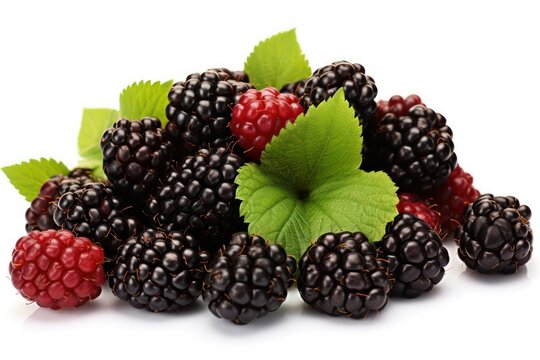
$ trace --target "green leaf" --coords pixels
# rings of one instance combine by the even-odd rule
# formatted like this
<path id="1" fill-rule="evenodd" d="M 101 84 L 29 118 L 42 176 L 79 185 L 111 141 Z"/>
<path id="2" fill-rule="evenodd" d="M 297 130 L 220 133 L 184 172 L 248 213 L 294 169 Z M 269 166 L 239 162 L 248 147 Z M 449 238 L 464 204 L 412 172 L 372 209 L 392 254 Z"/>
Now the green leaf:
<path id="1" fill-rule="evenodd" d="M 257 89 L 261 89 L 270 86 L 280 89 L 285 84 L 307 78 L 311 75 L 311 69 L 303 53 L 297 40 L 295 29 L 277 34 L 259 43 L 248 57 L 244 66 L 244 71 L 249 75 L 250 81 Z"/>
<path id="2" fill-rule="evenodd" d="M 386 224 L 397 215 L 396 205 L 398 201 L 396 194 L 397 188 L 385 172 L 367 172 L 358 169 L 361 161 L 362 138 L 359 123 L 344 97 L 343 91 L 339 90 L 332 98 L 316 107 L 310 108 L 307 114 L 296 119 L 295 123 L 288 125 L 266 148 L 259 165 L 251 163 L 242 167 L 236 180 L 238 187 L 235 195 L 241 200 L 240 211 L 249 225 L 249 232 L 284 246 L 288 253 L 299 259 L 309 244 L 326 232 L 361 231 L 372 241 L 379 241 L 384 234 Z"/>
<path id="3" fill-rule="evenodd" d="M 99 178 L 105 178 L 102 168 L 102 155 L 100 147 L 101 138 L 104 132 L 111 127 L 119 118 L 118 110 L 101 108 L 88 108 L 83 110 L 82 120 L 78 138 L 78 147 L 80 159 L 79 166 L 89 168 L 93 170 L 95 176 Z"/>
<path id="4" fill-rule="evenodd" d="M 39 193 L 41 186 L 51 177 L 57 175 L 66 175 L 70 172 L 64 163 L 51 159 L 42 158 L 38 160 L 34 159 L 9 166 L 3 167 L 2 170 L 8 178 L 13 186 L 18 190 L 20 194 L 24 196 L 27 201 L 32 201 Z"/>
<path id="5" fill-rule="evenodd" d="M 171 80 L 163 83 L 158 81 L 153 83 L 150 81 L 145 81 L 136 82 L 130 85 L 123 90 L 120 96 L 120 113 L 121 117 L 131 120 L 139 120 L 145 117 L 155 117 L 161 120 L 162 123 L 166 121 L 166 117 L 165 113 L 168 102 L 168 93 L 174 81 Z"/>

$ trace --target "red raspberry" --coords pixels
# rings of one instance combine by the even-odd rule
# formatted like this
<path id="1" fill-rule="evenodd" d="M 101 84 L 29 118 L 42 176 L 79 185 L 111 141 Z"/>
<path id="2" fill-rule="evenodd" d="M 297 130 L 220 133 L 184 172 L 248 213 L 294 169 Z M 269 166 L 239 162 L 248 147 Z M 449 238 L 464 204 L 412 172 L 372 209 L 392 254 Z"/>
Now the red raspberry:
<path id="1" fill-rule="evenodd" d="M 424 202 L 417 196 L 411 193 L 402 192 L 398 194 L 399 200 L 397 207 L 399 214 L 406 213 L 411 214 L 417 217 L 422 220 L 426 223 L 434 230 L 439 233 L 441 228 L 440 219 L 440 214 L 431 206 Z"/>
<path id="2" fill-rule="evenodd" d="M 464 211 L 467 205 L 473 202 L 480 196 L 479 192 L 473 185 L 473 178 L 470 174 L 466 172 L 458 165 L 452 172 L 445 183 L 435 189 L 432 195 L 432 201 L 437 204 L 441 214 L 441 222 L 446 231 L 453 231 L 457 226 L 462 223 Z"/>
<path id="3" fill-rule="evenodd" d="M 240 146 L 244 149 L 247 156 L 254 161 L 258 161 L 267 143 L 285 127 L 288 122 L 294 122 L 298 115 L 303 112 L 303 108 L 299 103 L 299 99 L 295 96 L 291 94 L 282 94 L 275 88 L 269 87 L 260 91 L 253 89 L 246 91 L 240 98 L 238 102 L 233 109 L 233 115 L 231 123 L 231 129 L 238 139 Z"/>
<path id="4" fill-rule="evenodd" d="M 383 100 L 379 100 L 377 104 L 376 121 L 379 122 L 385 115 L 389 113 L 393 113 L 397 118 L 408 115 L 409 109 L 416 105 L 421 105 L 425 106 L 422 102 L 421 98 L 417 95 L 413 94 L 408 96 L 404 99 L 401 95 L 395 95 L 391 97 L 388 101 Z"/>
<path id="5" fill-rule="evenodd" d="M 22 296 L 42 307 L 54 309 L 78 307 L 101 294 L 101 286 L 107 279 L 103 268 L 104 254 L 102 248 L 92 243 L 89 239 L 82 237 L 75 237 L 73 233 L 65 230 L 48 230 L 46 231 L 32 231 L 18 240 L 12 254 L 12 259 L 9 266 L 9 271 L 13 285 L 20 292 Z"/>

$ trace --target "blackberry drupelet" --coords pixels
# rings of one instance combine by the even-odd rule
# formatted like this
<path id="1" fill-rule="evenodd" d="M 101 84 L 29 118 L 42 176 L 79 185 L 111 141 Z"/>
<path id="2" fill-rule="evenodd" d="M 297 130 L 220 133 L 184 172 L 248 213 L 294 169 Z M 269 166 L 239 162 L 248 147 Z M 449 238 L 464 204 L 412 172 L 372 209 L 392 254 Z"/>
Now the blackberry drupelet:
<path id="1" fill-rule="evenodd" d="M 212 147 L 228 147 L 233 148 L 241 153 L 241 149 L 234 148 L 235 139 L 229 127 L 232 115 L 232 108 L 237 102 L 241 94 L 254 87 L 248 81 L 247 75 L 241 72 L 234 72 L 221 68 L 219 69 L 211 69 L 201 74 L 197 73 L 189 75 L 185 81 L 178 82 L 173 85 L 169 93 L 169 104 L 166 110 L 167 117 L 169 121 L 165 127 L 165 131 L 175 148 L 176 157 L 180 160 L 186 155 L 192 155 L 200 149 L 208 149 Z"/>
<path id="2" fill-rule="evenodd" d="M 215 316 L 231 321 L 236 324 L 246 324 L 271 312 L 276 311 L 285 300 L 287 296 L 287 290 L 293 282 L 293 277 L 296 270 L 296 262 L 293 257 L 287 255 L 281 246 L 276 244 L 267 245 L 262 237 L 250 236 L 244 232 L 240 232 L 233 235 L 228 245 L 221 248 L 217 255 L 211 264 L 204 284 L 203 299 L 208 305 L 209 309 Z"/>
<path id="3" fill-rule="evenodd" d="M 38 195 L 32 201 L 26 212 L 25 217 L 27 222 L 25 227 L 27 232 L 34 230 L 58 229 L 58 226 L 54 223 L 53 215 L 56 208 L 55 202 L 66 192 L 76 190 L 85 185 L 94 181 L 91 170 L 83 168 L 76 168 L 66 176 L 62 175 L 57 175 L 52 177 L 43 184 Z"/>
<path id="4" fill-rule="evenodd" d="M 402 192 L 398 193 L 399 202 L 397 205 L 397 209 L 399 213 L 408 213 L 417 217 L 426 223 L 434 230 L 438 233 L 440 233 L 441 227 L 440 217 L 440 213 L 435 210 L 436 205 L 430 205 L 421 199 L 416 195 L 411 193 Z"/>
<path id="5" fill-rule="evenodd" d="M 381 311 L 388 302 L 388 293 L 391 287 L 391 280 L 388 275 L 386 262 L 378 257 L 377 248 L 361 233 L 342 232 L 337 234 L 330 233 L 322 235 L 317 241 L 306 250 L 299 263 L 300 274 L 298 280 L 298 286 L 302 299 L 316 310 L 334 316 L 347 316 L 353 318 L 365 318 L 372 312 Z"/>
<path id="6" fill-rule="evenodd" d="M 110 259 L 114 257 L 119 246 L 141 229 L 140 219 L 130 213 L 130 209 L 125 203 L 113 190 L 112 186 L 101 183 L 91 183 L 75 191 L 67 192 L 58 200 L 54 214 L 54 221 L 59 228 L 70 230 L 77 236 L 86 237 L 102 246 L 105 252 L 105 256 Z"/>
<path id="7" fill-rule="evenodd" d="M 296 82 L 285 84 L 280 90 L 281 93 L 287 93 L 295 95 L 299 99 L 303 97 L 305 93 L 305 87 L 307 79 L 303 79 Z"/>
<path id="8" fill-rule="evenodd" d="M 113 126 L 105 132 L 101 140 L 101 148 L 103 156 L 103 170 L 117 191 L 125 197 L 129 197 L 132 202 L 141 202 L 149 192 L 153 190 L 172 156 L 172 144 L 165 139 L 160 120 L 156 118 L 147 117 L 139 121 L 132 121 L 124 119 L 117 121 Z"/>
<path id="9" fill-rule="evenodd" d="M 208 258 L 208 254 L 203 251 L 199 253 L 197 240 L 190 235 L 185 235 L 179 232 L 171 232 L 167 233 L 153 229 L 148 229 L 128 239 L 126 243 L 121 246 L 114 261 L 114 267 L 109 277 L 109 285 L 115 296 L 130 303 L 133 307 L 154 312 L 176 312 L 191 304 L 200 296 Z"/>
<path id="10" fill-rule="evenodd" d="M 298 87 L 299 93 L 295 93 L 306 112 L 310 105 L 317 105 L 333 96 L 339 88 L 343 88 L 345 96 L 349 103 L 355 110 L 357 115 L 361 121 L 366 120 L 374 116 L 377 110 L 377 105 L 374 100 L 377 94 L 377 88 L 372 77 L 365 74 L 365 70 L 362 65 L 345 61 L 338 61 L 316 70 L 306 82 L 304 88 Z M 301 95 L 302 89 L 304 93 Z"/>
<path id="11" fill-rule="evenodd" d="M 410 298 L 414 298 L 425 292 L 431 291 L 433 287 L 441 281 L 445 273 L 444 267 L 449 263 L 449 255 L 438 234 L 422 220 L 410 214 L 398 214 L 391 223 L 387 224 L 385 237 L 378 243 L 380 253 L 388 262 L 388 271 L 395 279 L 390 295 Z"/>
<path id="12" fill-rule="evenodd" d="M 452 130 L 446 123 L 446 119 L 440 114 L 421 105 L 410 108 L 408 116 L 397 117 L 391 113 L 384 116 L 379 125 L 367 130 L 364 143 L 364 155 L 362 167 L 367 170 L 384 170 L 399 187 L 401 191 L 420 193 L 429 191 L 445 182 L 456 165 L 457 160 L 452 139 Z"/>
<path id="13" fill-rule="evenodd" d="M 187 232 L 194 235 L 199 241 L 202 248 L 213 253 L 234 233 L 245 228 L 239 214 L 239 202 L 235 197 L 237 185 L 234 183 L 238 170 L 244 163 L 240 157 L 223 148 L 218 148 L 214 150 L 201 149 L 196 155 L 186 157 L 183 163 L 175 163 L 161 181 L 162 185 L 158 187 L 147 201 L 146 206 L 147 214 L 159 228 L 169 231 L 175 230 Z"/>
<path id="14" fill-rule="evenodd" d="M 531 211 L 528 206 L 520 204 L 519 200 L 511 196 L 502 197 L 485 194 L 479 197 L 471 204 L 467 206 L 464 216 L 464 224 L 457 229 L 456 236 L 459 247 L 458 254 L 461 260 L 470 268 L 483 273 L 499 273 L 510 274 L 515 272 L 531 259 L 533 235 L 530 225 Z"/>

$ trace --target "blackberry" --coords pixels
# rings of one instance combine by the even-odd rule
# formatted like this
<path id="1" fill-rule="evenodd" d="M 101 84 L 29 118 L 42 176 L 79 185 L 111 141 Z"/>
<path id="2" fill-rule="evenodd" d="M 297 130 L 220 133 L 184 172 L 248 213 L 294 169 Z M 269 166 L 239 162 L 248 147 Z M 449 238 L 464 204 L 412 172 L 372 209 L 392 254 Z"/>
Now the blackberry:
<path id="1" fill-rule="evenodd" d="M 305 92 L 305 87 L 307 79 L 303 79 L 296 82 L 285 84 L 280 90 L 281 93 L 287 93 L 295 95 L 297 98 L 301 98 L 304 96 Z"/>
<path id="2" fill-rule="evenodd" d="M 370 312 L 382 310 L 386 306 L 391 285 L 391 281 L 388 276 L 386 262 L 377 256 L 377 248 L 361 233 L 342 232 L 337 234 L 330 233 L 322 235 L 319 239 L 306 250 L 299 263 L 298 289 L 303 300 L 316 310 L 334 316 L 347 316 L 353 318 L 366 318 Z"/>
<path id="3" fill-rule="evenodd" d="M 57 202 L 54 214 L 54 221 L 59 228 L 70 230 L 77 236 L 86 237 L 102 246 L 105 252 L 105 256 L 110 259 L 114 258 L 117 248 L 131 236 L 137 233 L 141 228 L 140 220 L 132 214 L 121 198 L 114 192 L 112 186 L 101 183 L 91 183 L 77 190 L 64 193 Z"/>
<path id="4" fill-rule="evenodd" d="M 105 132 L 101 140 L 101 148 L 103 156 L 103 169 L 107 177 L 119 193 L 135 202 L 139 202 L 156 186 L 172 155 L 172 146 L 170 142 L 164 139 L 164 135 L 159 118 L 146 117 L 139 121 L 132 121 L 124 119 L 117 121 L 113 126 Z"/>
<path id="5" fill-rule="evenodd" d="M 434 230 L 438 233 L 440 233 L 441 227 L 440 217 L 440 213 L 435 210 L 436 205 L 430 205 L 426 202 L 419 198 L 416 194 L 402 192 L 398 193 L 399 201 L 397 205 L 397 209 L 399 213 L 408 213 L 413 215 L 425 222 Z"/>
<path id="6" fill-rule="evenodd" d="M 43 184 L 38 195 L 32 201 L 26 212 L 25 217 L 27 222 L 25 227 L 27 232 L 34 230 L 38 230 L 59 229 L 55 223 L 53 217 L 54 211 L 57 207 L 54 203 L 58 198 L 66 192 L 76 190 L 85 185 L 94 181 L 91 169 L 76 168 L 66 176 L 62 175 L 57 175 L 52 177 Z"/>
<path id="7" fill-rule="evenodd" d="M 197 240 L 189 235 L 185 235 L 179 232 L 171 232 L 167 233 L 153 229 L 147 229 L 141 233 L 128 239 L 120 248 L 115 259 L 114 267 L 109 279 L 109 285 L 115 296 L 130 303 L 133 307 L 154 312 L 176 312 L 191 304 L 200 296 L 208 257 L 207 252 L 199 252 Z"/>
<path id="8" fill-rule="evenodd" d="M 188 76 L 185 81 L 178 82 L 173 85 L 169 93 L 169 103 L 166 110 L 166 114 L 169 121 L 165 127 L 165 131 L 175 147 L 176 156 L 180 160 L 186 155 L 192 155 L 202 148 L 219 147 L 232 147 L 236 141 L 229 127 L 232 115 L 232 108 L 238 101 L 241 94 L 254 87 L 248 81 L 247 75 L 241 72 L 232 72 L 225 68 L 207 70 L 201 74 L 195 73 Z"/>
<path id="9" fill-rule="evenodd" d="M 340 88 L 344 89 L 345 97 L 349 103 L 355 110 L 357 115 L 361 121 L 373 117 L 377 110 L 377 105 L 374 100 L 378 91 L 373 78 L 365 74 L 365 70 L 362 65 L 345 61 L 338 61 L 316 70 L 306 82 L 304 88 L 298 87 L 299 92 L 294 94 L 300 98 L 300 102 L 306 112 L 311 104 L 317 106 L 322 102 L 333 96 L 336 91 Z M 301 94 L 302 89 L 304 93 Z"/>
<path id="10" fill-rule="evenodd" d="M 502 197 L 485 194 L 477 198 L 472 204 L 468 205 L 465 211 L 463 225 L 458 227 L 456 235 L 459 247 L 458 254 L 461 260 L 470 268 L 483 273 L 502 273 L 507 274 L 514 273 L 531 259 L 533 235 L 529 222 L 532 213 L 528 206 L 520 204 L 519 200 L 511 196 Z"/>
<path id="11" fill-rule="evenodd" d="M 397 117 L 406 116 L 411 108 L 416 105 L 421 105 L 425 106 L 422 102 L 421 98 L 418 95 L 412 94 L 404 98 L 399 95 L 395 95 L 391 97 L 388 101 L 384 100 L 379 100 L 377 103 L 377 111 L 376 113 L 375 120 L 378 124 L 387 113 L 393 113 Z"/>
<path id="12" fill-rule="evenodd" d="M 213 253 L 235 232 L 243 225 L 239 212 L 239 201 L 234 198 L 237 186 L 234 182 L 238 171 L 244 162 L 240 157 L 223 148 L 218 148 L 214 150 L 201 149 L 196 155 L 186 157 L 182 163 L 175 163 L 161 181 L 160 185 L 146 202 L 146 213 L 157 226 L 168 231 L 176 230 L 189 232 L 198 238 L 202 248 Z"/>
<path id="13" fill-rule="evenodd" d="M 421 193 L 426 192 L 445 182 L 456 165 L 457 160 L 452 139 L 452 130 L 446 123 L 446 119 L 440 114 L 421 105 L 411 107 L 407 116 L 397 117 L 391 113 L 385 115 L 380 124 L 368 130 L 365 137 L 364 158 L 363 168 L 367 170 L 382 170 L 388 173 L 401 191 Z"/>
<path id="14" fill-rule="evenodd" d="M 203 299 L 208 305 L 210 311 L 217 317 L 232 321 L 236 324 L 246 324 L 271 312 L 276 311 L 285 300 L 287 296 L 287 290 L 293 282 L 293 276 L 296 270 L 296 262 L 293 257 L 288 256 L 281 246 L 274 244 L 268 246 L 260 236 L 250 236 L 244 232 L 240 232 L 233 235 L 228 245 L 220 250 L 211 264 L 204 284 Z"/>
<path id="15" fill-rule="evenodd" d="M 391 223 L 387 224 L 385 237 L 377 244 L 382 255 L 388 262 L 388 270 L 396 280 L 389 295 L 410 298 L 417 297 L 423 293 L 431 291 L 433 287 L 441 281 L 445 273 L 444 267 L 449 263 L 448 251 L 443 245 L 440 237 L 432 228 L 423 221 L 410 214 L 398 214 Z"/>

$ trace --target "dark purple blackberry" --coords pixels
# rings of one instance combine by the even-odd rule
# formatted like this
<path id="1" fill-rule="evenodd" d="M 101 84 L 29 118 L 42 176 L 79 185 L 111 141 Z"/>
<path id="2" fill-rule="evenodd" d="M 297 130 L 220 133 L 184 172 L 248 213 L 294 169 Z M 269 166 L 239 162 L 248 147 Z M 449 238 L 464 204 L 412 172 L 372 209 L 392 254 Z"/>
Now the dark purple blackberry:
<path id="1" fill-rule="evenodd" d="M 128 198 L 133 202 L 141 202 L 157 184 L 160 177 L 166 169 L 167 164 L 172 157 L 172 146 L 170 142 L 164 139 L 164 133 L 161 127 L 161 121 L 155 118 L 147 117 L 139 121 L 132 121 L 124 119 L 117 121 L 113 126 L 105 132 L 101 140 L 101 148 L 103 156 L 103 168 L 106 175 L 118 192 Z"/>
<path id="2" fill-rule="evenodd" d="M 52 177 L 43 184 L 38 195 L 32 201 L 25 214 L 26 220 L 26 231 L 29 232 L 33 230 L 37 230 L 41 231 L 49 229 L 58 229 L 58 226 L 54 223 L 53 215 L 56 208 L 55 202 L 66 192 L 70 191 L 74 191 L 85 185 L 94 181 L 91 169 L 76 168 L 66 176 L 62 175 L 57 175 Z"/>
<path id="3" fill-rule="evenodd" d="M 91 183 L 77 190 L 64 193 L 57 202 L 54 214 L 54 221 L 59 228 L 72 231 L 77 236 L 86 237 L 102 246 L 106 257 L 110 259 L 114 257 L 119 246 L 139 231 L 141 226 L 140 221 L 114 192 L 111 186 L 100 183 Z"/>
<path id="4" fill-rule="evenodd" d="M 289 93 L 294 95 L 300 99 L 304 96 L 305 92 L 305 87 L 307 79 L 303 79 L 296 82 L 285 84 L 280 90 L 281 93 Z"/>
<path id="5" fill-rule="evenodd" d="M 397 117 L 391 113 L 384 116 L 379 125 L 370 124 L 370 126 L 365 127 L 363 168 L 367 170 L 384 170 L 399 187 L 401 191 L 420 193 L 428 191 L 444 183 L 456 166 L 457 160 L 452 139 L 452 130 L 446 123 L 446 119 L 440 114 L 421 105 L 411 107 L 407 116 Z"/>
<path id="6" fill-rule="evenodd" d="M 345 61 L 338 61 L 316 70 L 311 77 L 307 79 L 304 88 L 298 86 L 299 93 L 293 93 L 299 98 L 305 112 L 307 111 L 310 105 L 317 105 L 333 96 L 339 88 L 343 88 L 345 96 L 349 103 L 355 110 L 358 117 L 362 121 L 373 117 L 377 110 L 377 105 L 374 100 L 378 91 L 373 78 L 365 74 L 365 70 L 362 65 Z"/>
<path id="7" fill-rule="evenodd" d="M 510 274 L 515 272 L 531 259 L 533 235 L 529 222 L 531 217 L 531 210 L 527 205 L 520 205 L 519 200 L 511 196 L 502 197 L 485 194 L 477 198 L 473 203 L 468 205 L 464 213 L 464 224 L 457 229 L 458 254 L 461 260 L 470 268 L 483 273 L 499 273 Z"/>
<path id="8" fill-rule="evenodd" d="M 248 81 L 247 75 L 241 72 L 233 72 L 223 68 L 207 70 L 201 74 L 197 73 L 189 75 L 185 81 L 178 82 L 173 85 L 169 93 L 169 104 L 166 110 L 167 117 L 169 121 L 165 127 L 165 131 L 175 147 L 176 157 L 180 160 L 186 155 L 192 155 L 202 148 L 207 149 L 217 147 L 228 147 L 240 151 L 239 147 L 234 147 L 235 139 L 229 127 L 232 116 L 232 109 L 241 94 L 254 87 Z"/>
<path id="9" fill-rule="evenodd" d="M 109 285 L 114 295 L 121 299 L 130 303 L 133 307 L 154 312 L 177 312 L 194 302 L 200 296 L 207 263 L 209 259 L 206 252 L 199 252 L 197 240 L 189 235 L 185 235 L 179 232 L 171 232 L 167 233 L 152 229 L 148 229 L 139 234 L 128 239 L 126 243 L 121 246 L 114 261 L 114 267 L 109 277 Z"/>
<path id="10" fill-rule="evenodd" d="M 202 248 L 213 253 L 235 232 L 241 230 L 244 226 L 239 214 L 239 202 L 235 197 L 237 185 L 234 183 L 238 170 L 244 163 L 242 159 L 224 148 L 219 148 L 211 151 L 202 148 L 196 155 L 186 157 L 182 163 L 175 163 L 161 181 L 162 185 L 158 187 L 147 201 L 146 208 L 147 213 L 157 226 L 168 231 L 176 230 L 191 233 L 198 239 Z"/>
<path id="11" fill-rule="evenodd" d="M 392 222 L 387 224 L 385 237 L 378 243 L 380 253 L 388 262 L 388 271 L 395 280 L 389 295 L 410 298 L 415 298 L 423 293 L 431 291 L 434 285 L 438 284 L 444 276 L 445 272 L 444 268 L 449 262 L 448 251 L 443 245 L 440 237 L 427 223 L 410 214 L 405 213 L 397 215 Z"/>
<path id="12" fill-rule="evenodd" d="M 246 324 L 271 312 L 276 311 L 285 300 L 287 296 L 287 289 L 293 284 L 293 276 L 296 270 L 296 262 L 293 257 L 288 256 L 281 246 L 274 244 L 268 246 L 260 236 L 250 236 L 244 232 L 240 232 L 233 235 L 228 245 L 221 248 L 217 255 L 210 265 L 208 273 L 204 283 L 203 299 L 208 305 L 210 311 L 217 317 L 232 321 L 236 324 Z"/>
<path id="13" fill-rule="evenodd" d="M 361 233 L 342 232 L 337 234 L 330 233 L 322 235 L 319 239 L 306 250 L 299 263 L 300 274 L 298 280 L 298 288 L 303 300 L 316 310 L 334 316 L 347 316 L 353 318 L 366 318 L 370 312 L 382 310 L 386 306 L 391 285 L 391 280 L 388 276 L 386 262 L 378 257 L 376 247 Z"/>

